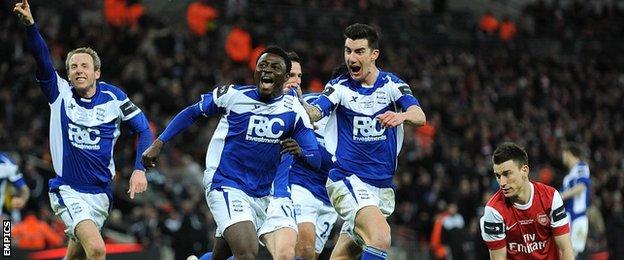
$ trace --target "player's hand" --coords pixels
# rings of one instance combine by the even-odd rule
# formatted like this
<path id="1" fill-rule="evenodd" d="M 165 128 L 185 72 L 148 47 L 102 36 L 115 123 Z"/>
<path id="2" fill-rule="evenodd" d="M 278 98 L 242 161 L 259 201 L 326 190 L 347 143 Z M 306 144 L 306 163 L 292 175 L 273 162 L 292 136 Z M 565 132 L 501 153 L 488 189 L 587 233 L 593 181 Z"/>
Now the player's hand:
<path id="1" fill-rule="evenodd" d="M 13 197 L 11 200 L 11 208 L 14 209 L 21 209 L 25 206 L 26 202 L 25 200 L 19 197 Z"/>
<path id="2" fill-rule="evenodd" d="M 16 3 L 14 8 L 13 11 L 17 14 L 21 21 L 25 26 L 28 26 L 34 24 L 34 19 L 31 12 L 30 7 L 27 0 L 22 0 L 21 3 Z"/>
<path id="3" fill-rule="evenodd" d="M 300 157 L 303 155 L 303 151 L 295 140 L 291 138 L 290 138 L 280 141 L 280 142 L 282 150 L 282 154 L 287 152 L 295 156 L 296 157 Z"/>
<path id="4" fill-rule="evenodd" d="M 298 84 L 294 83 L 287 83 L 289 84 L 285 84 L 283 89 L 283 93 L 285 93 L 285 94 L 292 90 L 295 90 L 296 93 L 298 98 L 301 98 L 303 94 L 302 93 L 301 87 Z"/>
<path id="5" fill-rule="evenodd" d="M 404 114 L 402 113 L 398 113 L 391 111 L 387 111 L 382 114 L 377 116 L 382 128 L 390 128 L 395 127 L 403 123 L 406 119 Z"/>
<path id="6" fill-rule="evenodd" d="M 163 145 L 162 141 L 158 139 L 157 139 L 143 152 L 141 160 L 142 163 L 146 169 L 150 169 L 155 167 L 157 162 L 158 156 Z"/>
<path id="7" fill-rule="evenodd" d="M 146 177 L 145 172 L 141 170 L 134 170 L 131 176 L 129 183 L 129 189 L 127 192 L 132 200 L 134 197 L 135 193 L 140 193 L 144 192 L 147 188 L 148 185 Z"/>

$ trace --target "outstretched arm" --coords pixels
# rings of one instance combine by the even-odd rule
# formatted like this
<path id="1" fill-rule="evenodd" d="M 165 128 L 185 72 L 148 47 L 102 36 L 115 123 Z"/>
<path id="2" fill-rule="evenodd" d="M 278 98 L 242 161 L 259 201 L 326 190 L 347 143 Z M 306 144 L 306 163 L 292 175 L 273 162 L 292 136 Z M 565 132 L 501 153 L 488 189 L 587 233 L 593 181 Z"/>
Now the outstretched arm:
<path id="1" fill-rule="evenodd" d="M 34 19 L 27 0 L 24 0 L 20 3 L 15 4 L 14 11 L 18 16 L 21 22 L 26 28 L 26 47 L 32 54 L 36 61 L 37 66 L 36 77 L 40 82 L 41 87 L 48 100 L 49 103 L 53 103 L 58 95 L 58 87 L 55 80 L 55 70 L 49 54 L 49 50 L 34 21 Z"/>
<path id="2" fill-rule="evenodd" d="M 169 123 L 163 133 L 143 152 L 142 157 L 142 163 L 147 169 L 152 168 L 156 166 L 157 158 L 161 150 L 165 143 L 192 125 L 202 114 L 202 112 L 197 104 L 195 104 L 186 108 L 176 115 L 173 120 Z"/>

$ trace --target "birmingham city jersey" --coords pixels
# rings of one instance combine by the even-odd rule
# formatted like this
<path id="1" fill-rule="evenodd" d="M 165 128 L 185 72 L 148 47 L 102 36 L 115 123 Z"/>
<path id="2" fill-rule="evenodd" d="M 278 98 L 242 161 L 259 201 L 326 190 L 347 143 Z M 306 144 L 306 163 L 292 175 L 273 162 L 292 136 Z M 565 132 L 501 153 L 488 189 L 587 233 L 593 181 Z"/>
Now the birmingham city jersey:
<path id="1" fill-rule="evenodd" d="M 335 168 L 330 171 L 329 176 L 332 180 L 338 180 L 350 175 L 354 174 L 365 182 L 378 187 L 392 187 L 392 177 L 397 166 L 396 161 L 403 142 L 403 129 L 402 125 L 392 128 L 382 128 L 376 117 L 387 111 L 401 112 L 406 110 L 413 105 L 419 105 L 418 100 L 413 96 L 409 86 L 393 74 L 381 70 L 375 82 L 372 86 L 361 85 L 358 81 L 352 79 L 349 74 L 344 74 L 332 80 L 327 84 L 323 93 L 314 103 L 321 111 L 323 116 L 329 116 L 324 133 L 326 149 L 334 156 Z"/>
<path id="2" fill-rule="evenodd" d="M 37 61 L 37 80 L 49 104 L 51 111 L 49 140 L 53 166 L 57 177 L 50 181 L 50 190 L 55 190 L 61 185 L 68 185 L 79 192 L 92 193 L 104 193 L 111 194 L 110 184 L 115 172 L 115 165 L 113 161 L 113 147 L 120 134 L 120 125 L 123 121 L 136 133 L 141 133 L 135 169 L 144 169 L 138 158 L 142 152 L 151 140 L 151 133 L 148 126 L 147 120 L 139 108 L 133 104 L 122 90 L 110 84 L 103 82 L 96 82 L 95 93 L 90 99 L 79 97 L 69 82 L 58 75 L 53 67 L 46 45 L 35 26 L 29 26 L 27 30 L 27 45 Z"/>
<path id="3" fill-rule="evenodd" d="M 19 189 L 25 185 L 26 185 L 23 175 L 19 172 L 18 167 L 9 157 L 7 154 L 0 152 L 0 214 L 2 214 L 3 206 L 5 200 L 6 190 L 9 183 L 11 183 L 14 187 Z"/>
<path id="4" fill-rule="evenodd" d="M 290 170 L 290 184 L 296 184 L 304 187 L 312 193 L 314 197 L 320 200 L 327 205 L 331 205 L 327 193 L 325 186 L 327 181 L 328 174 L 332 167 L 333 167 L 332 156 L 326 149 L 323 135 L 328 118 L 329 117 L 325 117 L 314 123 L 315 129 L 314 131 L 316 139 L 319 145 L 319 150 L 321 157 L 321 166 L 318 170 L 312 169 L 304 163 L 295 159 Z M 316 93 L 310 93 L 303 96 L 304 101 L 310 104 L 314 102 L 321 94 Z"/>
<path id="5" fill-rule="evenodd" d="M 296 140 L 303 151 L 303 159 L 314 157 L 318 166 L 318 157 L 312 154 L 319 153 L 309 119 L 301 104 L 293 96 L 283 95 L 266 102 L 260 101 L 260 96 L 255 86 L 236 86 L 232 85 L 218 87 L 211 93 L 202 95 L 201 100 L 195 106 L 203 115 L 208 116 L 218 114 L 222 115 L 207 150 L 204 183 L 211 189 L 218 189 L 225 186 L 241 189 L 250 196 L 261 197 L 269 194 L 281 156 L 280 152 L 281 148 L 280 141 L 291 137 Z"/>
<path id="6" fill-rule="evenodd" d="M 588 209 L 590 205 L 590 186 L 591 184 L 589 166 L 584 162 L 578 162 L 570 171 L 564 178 L 563 183 L 563 192 L 571 189 L 575 186 L 581 183 L 585 184 L 586 188 L 583 192 L 563 202 L 566 210 L 569 214 L 572 221 L 581 216 L 585 216 Z"/>

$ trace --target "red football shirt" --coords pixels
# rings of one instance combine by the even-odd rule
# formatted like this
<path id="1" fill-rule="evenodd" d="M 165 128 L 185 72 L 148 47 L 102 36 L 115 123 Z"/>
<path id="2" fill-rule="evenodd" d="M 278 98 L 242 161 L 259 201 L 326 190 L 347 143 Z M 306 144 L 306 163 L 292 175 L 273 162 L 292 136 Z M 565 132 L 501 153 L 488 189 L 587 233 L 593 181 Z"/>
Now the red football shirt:
<path id="1" fill-rule="evenodd" d="M 553 187 L 537 182 L 531 182 L 531 193 L 528 203 L 523 205 L 510 202 L 503 194 L 501 190 L 495 193 L 485 206 L 484 214 L 480 222 L 482 237 L 490 250 L 500 249 L 506 247 L 507 253 L 507 259 L 559 259 L 558 249 L 554 237 L 568 233 L 569 229 L 568 221 L 560 194 Z"/>

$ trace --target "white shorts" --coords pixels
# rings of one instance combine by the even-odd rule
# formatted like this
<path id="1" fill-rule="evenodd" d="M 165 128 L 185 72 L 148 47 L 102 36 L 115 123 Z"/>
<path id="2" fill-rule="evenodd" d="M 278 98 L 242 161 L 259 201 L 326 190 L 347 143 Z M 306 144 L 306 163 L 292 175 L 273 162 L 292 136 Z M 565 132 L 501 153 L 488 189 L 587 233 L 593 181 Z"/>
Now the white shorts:
<path id="1" fill-rule="evenodd" d="M 259 229 L 258 233 L 258 237 L 272 232 L 282 228 L 290 228 L 296 231 L 298 231 L 293 210 L 294 209 L 292 200 L 290 198 L 282 197 L 277 198 L 271 196 L 269 200 L 269 204 L 266 215 L 266 219 Z"/>
<path id="2" fill-rule="evenodd" d="M 206 200 L 217 226 L 215 234 L 216 237 L 222 237 L 225 230 L 232 225 L 244 221 L 251 221 L 257 231 L 263 224 L 266 218 L 266 212 L 269 202 L 269 196 L 258 198 L 251 197 L 244 192 L 238 189 L 229 187 L 222 187 L 222 189 L 206 190 Z"/>
<path id="3" fill-rule="evenodd" d="M 94 194 L 78 192 L 67 185 L 61 185 L 58 192 L 49 192 L 49 195 L 51 207 L 54 213 L 61 218 L 66 227 L 65 232 L 67 236 L 75 241 L 79 241 L 75 234 L 75 229 L 78 224 L 85 220 L 92 220 L 100 231 L 109 215 L 109 211 L 111 203 L 107 194 L 105 193 Z"/>
<path id="4" fill-rule="evenodd" d="M 588 220 L 587 216 L 581 216 L 570 222 L 571 228 L 571 235 L 572 247 L 576 254 L 582 253 L 584 251 L 586 243 L 588 232 Z"/>
<path id="5" fill-rule="evenodd" d="M 321 253 L 330 234 L 333 226 L 338 216 L 333 207 L 326 205 L 321 201 L 314 197 L 314 195 L 304 187 L 294 184 L 291 187 L 292 196 L 297 224 L 306 223 L 312 223 L 315 227 L 315 249 L 316 253 Z"/>
<path id="6" fill-rule="evenodd" d="M 395 207 L 395 197 L 393 188 L 379 188 L 363 182 L 355 175 L 351 175 L 339 181 L 334 182 L 329 178 L 326 186 L 330 200 L 338 214 L 344 221 L 341 232 L 349 235 L 359 246 L 364 246 L 364 242 L 361 237 L 354 233 L 355 219 L 357 212 L 361 209 L 367 206 L 376 206 L 386 218 L 391 215 Z"/>

